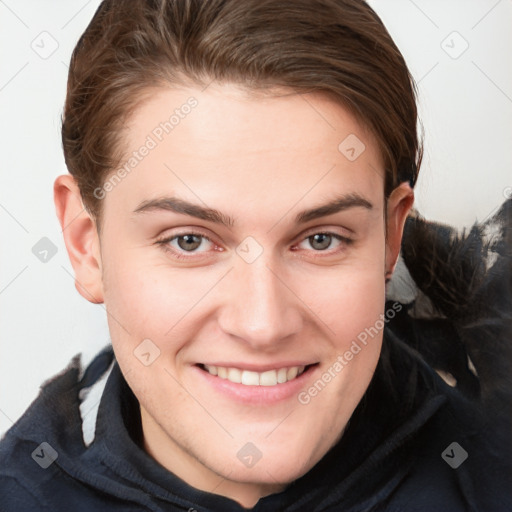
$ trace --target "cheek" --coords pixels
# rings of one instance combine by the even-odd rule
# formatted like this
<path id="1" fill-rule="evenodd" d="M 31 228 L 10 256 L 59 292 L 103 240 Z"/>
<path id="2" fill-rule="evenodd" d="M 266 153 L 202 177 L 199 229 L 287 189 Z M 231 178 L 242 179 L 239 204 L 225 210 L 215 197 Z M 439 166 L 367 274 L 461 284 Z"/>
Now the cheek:
<path id="1" fill-rule="evenodd" d="M 181 291 L 183 283 L 178 279 L 174 278 L 162 268 L 146 266 L 141 261 L 134 265 L 130 265 L 125 261 L 123 265 L 107 270 L 104 277 L 105 286 L 105 303 L 108 313 L 108 321 L 111 340 L 116 357 L 127 381 L 145 407 L 164 399 L 159 390 L 165 390 L 172 395 L 175 406 L 184 407 L 187 402 L 186 396 L 164 369 L 169 369 L 183 345 L 188 338 L 183 329 L 187 322 L 180 322 L 190 308 Z"/>
<path id="2" fill-rule="evenodd" d="M 108 318 L 113 346 L 124 351 L 132 350 L 146 338 L 153 340 L 162 350 L 179 351 L 181 339 L 185 340 L 190 335 L 189 330 L 194 328 L 190 321 L 196 314 L 201 312 L 201 306 L 207 302 L 202 300 L 208 292 L 219 280 L 225 269 L 203 272 L 197 269 L 173 269 L 160 262 L 149 262 L 148 258 L 138 257 L 121 259 L 112 254 L 110 259 L 114 264 L 105 266 L 103 276 L 105 305 L 109 314 Z"/>
<path id="3" fill-rule="evenodd" d="M 315 312 L 322 324 L 328 328 L 326 333 L 331 340 L 340 349 L 378 321 L 384 309 L 385 299 L 385 284 L 383 266 L 374 262 L 373 265 L 361 265 L 338 269 L 330 275 L 317 275 L 307 280 L 303 284 L 302 296 L 310 298 L 306 302 L 310 309 Z"/>
<path id="4" fill-rule="evenodd" d="M 383 273 L 379 268 L 376 272 L 369 272 L 368 270 L 352 275 L 344 290 L 339 302 L 340 303 L 338 326 L 345 326 L 349 329 L 352 337 L 356 336 L 365 329 L 375 324 L 383 310 L 385 301 L 385 283 Z"/>
<path id="5" fill-rule="evenodd" d="M 103 273 L 104 301 L 108 316 L 109 328 L 113 346 L 117 353 L 132 353 L 136 346 L 146 339 L 156 339 L 169 329 L 173 310 L 169 303 L 169 296 L 176 292 L 176 287 L 169 287 L 163 278 L 157 279 L 154 269 L 150 268 L 144 260 L 128 250 L 124 251 L 112 247 L 106 262 L 104 260 Z M 163 314 L 167 309 L 168 315 Z"/>
<path id="6" fill-rule="evenodd" d="M 156 281 L 153 277 L 151 272 L 145 271 L 144 267 L 135 265 L 132 267 L 125 262 L 117 267 L 106 267 L 104 274 L 105 296 L 105 305 L 112 320 L 117 319 L 129 334 L 133 330 L 140 332 L 144 326 L 151 327 L 161 316 L 156 314 L 164 304 L 159 298 L 166 287 L 162 281 Z M 163 328 L 163 324 L 154 328 Z"/>

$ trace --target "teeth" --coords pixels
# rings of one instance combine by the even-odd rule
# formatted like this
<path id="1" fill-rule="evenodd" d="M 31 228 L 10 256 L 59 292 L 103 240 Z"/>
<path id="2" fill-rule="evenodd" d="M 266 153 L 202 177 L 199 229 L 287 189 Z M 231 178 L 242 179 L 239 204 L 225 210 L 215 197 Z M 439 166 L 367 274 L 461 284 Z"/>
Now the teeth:
<path id="1" fill-rule="evenodd" d="M 287 374 L 287 380 L 291 380 L 295 378 L 297 376 L 298 372 L 298 368 L 296 367 L 292 367 L 288 369 Z"/>
<path id="2" fill-rule="evenodd" d="M 259 377 L 259 384 L 263 386 L 273 386 L 277 384 L 277 374 L 276 370 L 272 370 L 261 373 Z"/>
<path id="3" fill-rule="evenodd" d="M 214 366 L 205 365 L 206 370 L 211 374 L 217 376 L 218 374 L 218 368 Z"/>
<path id="4" fill-rule="evenodd" d="M 235 383 L 239 383 L 250 386 L 272 386 L 286 382 L 294 379 L 303 373 L 305 368 L 304 366 L 298 366 L 287 368 L 281 368 L 277 370 L 271 370 L 259 373 L 253 371 L 243 370 L 236 368 L 219 367 L 211 365 L 204 365 L 204 367 L 210 374 Z"/>
<path id="5" fill-rule="evenodd" d="M 278 370 L 277 375 L 277 382 L 279 383 L 283 383 L 287 382 L 287 370 L 286 368 L 282 368 Z"/>
<path id="6" fill-rule="evenodd" d="M 257 372 L 249 371 L 245 371 L 245 369 L 242 373 L 241 383 L 245 385 L 254 386 L 260 385 L 259 384 L 259 375 Z"/>
<path id="7" fill-rule="evenodd" d="M 241 383 L 242 381 L 242 373 L 239 369 L 235 368 L 229 368 L 227 371 L 227 379 L 235 383 Z"/>

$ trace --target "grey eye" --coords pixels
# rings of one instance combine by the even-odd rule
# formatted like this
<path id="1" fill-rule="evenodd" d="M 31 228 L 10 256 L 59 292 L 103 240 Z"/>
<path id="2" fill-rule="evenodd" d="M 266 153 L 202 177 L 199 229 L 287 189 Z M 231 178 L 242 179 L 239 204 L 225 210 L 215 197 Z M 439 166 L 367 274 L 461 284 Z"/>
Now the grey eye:
<path id="1" fill-rule="evenodd" d="M 185 235 L 181 235 L 176 238 L 178 246 L 185 251 L 192 251 L 198 248 L 201 244 L 203 240 L 203 236 L 191 234 L 187 234 Z"/>
<path id="2" fill-rule="evenodd" d="M 311 246 L 312 247 L 317 250 L 323 250 L 327 249 L 330 245 L 332 241 L 332 236 L 328 234 L 322 233 L 318 233 L 314 235 L 307 238 Z"/>

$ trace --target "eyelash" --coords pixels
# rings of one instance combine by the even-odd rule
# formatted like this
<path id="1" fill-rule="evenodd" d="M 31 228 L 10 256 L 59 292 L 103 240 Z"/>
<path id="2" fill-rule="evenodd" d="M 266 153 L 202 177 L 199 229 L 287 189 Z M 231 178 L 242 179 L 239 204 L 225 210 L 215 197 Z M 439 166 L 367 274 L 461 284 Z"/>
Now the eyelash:
<path id="1" fill-rule="evenodd" d="M 184 256 L 188 251 L 178 251 L 168 245 L 171 241 L 187 235 L 197 236 L 215 245 L 217 245 L 210 238 L 201 232 L 191 231 L 187 231 L 182 233 L 176 234 L 159 239 L 155 243 L 162 246 L 162 249 L 173 254 L 173 257 L 184 260 L 189 260 L 195 257 L 193 256 L 196 252 L 189 252 L 190 256 Z M 321 254 L 325 254 L 332 255 L 342 251 L 344 246 L 350 246 L 354 241 L 353 239 L 328 231 L 315 231 L 302 238 L 297 246 L 304 241 L 318 234 L 328 235 L 342 243 L 341 247 L 333 251 L 329 251 L 328 249 L 322 250 L 318 250 L 310 249 L 315 253 L 320 253 L 317 257 L 322 257 Z"/>

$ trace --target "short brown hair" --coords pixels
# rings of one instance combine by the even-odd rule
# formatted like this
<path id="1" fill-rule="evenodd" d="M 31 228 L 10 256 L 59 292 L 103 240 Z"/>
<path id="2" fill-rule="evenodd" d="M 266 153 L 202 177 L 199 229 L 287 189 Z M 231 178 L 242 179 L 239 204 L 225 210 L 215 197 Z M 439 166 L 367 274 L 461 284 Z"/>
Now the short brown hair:
<path id="1" fill-rule="evenodd" d="M 101 205 L 94 192 L 120 163 L 122 157 L 121 138 L 123 125 L 145 91 L 156 86 L 190 83 L 204 86 L 212 81 L 237 83 L 250 90 L 284 88 L 301 93 L 322 92 L 333 97 L 352 112 L 375 136 L 381 151 L 385 167 L 385 197 L 404 180 L 415 184 L 422 156 L 422 145 L 417 134 L 416 87 L 401 54 L 378 16 L 363 0 L 104 0 L 74 49 L 69 70 L 67 93 L 62 126 L 62 140 L 67 167 L 78 183 L 85 207 L 98 218 L 101 213 Z"/>

